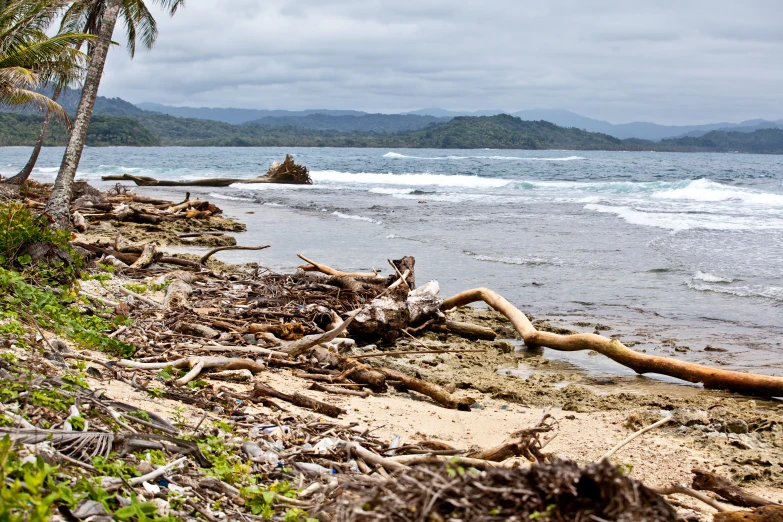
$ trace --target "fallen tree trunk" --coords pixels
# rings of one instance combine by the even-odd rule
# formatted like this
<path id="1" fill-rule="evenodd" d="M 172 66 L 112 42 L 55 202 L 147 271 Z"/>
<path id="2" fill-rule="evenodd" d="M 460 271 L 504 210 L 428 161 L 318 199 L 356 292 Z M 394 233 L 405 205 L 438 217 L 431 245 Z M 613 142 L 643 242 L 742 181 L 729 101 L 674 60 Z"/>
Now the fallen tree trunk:
<path id="1" fill-rule="evenodd" d="M 504 298 L 493 291 L 485 288 L 478 288 L 463 292 L 443 301 L 442 310 L 444 311 L 478 301 L 482 301 L 506 316 L 523 339 L 527 347 L 541 346 L 560 351 L 571 351 L 592 350 L 602 354 L 640 374 L 653 373 L 666 375 L 695 383 L 703 383 L 705 388 L 722 389 L 751 395 L 768 396 L 783 396 L 783 377 L 770 376 L 717 369 L 664 357 L 648 355 L 631 350 L 616 340 L 594 334 L 580 334 L 564 335 L 538 331 L 524 314 Z"/>
<path id="2" fill-rule="evenodd" d="M 129 174 L 102 176 L 103 181 L 130 181 L 139 186 L 191 186 L 226 187 L 234 183 L 251 184 L 267 183 L 284 184 L 313 184 L 306 167 L 294 163 L 292 156 L 287 155 L 283 163 L 273 163 L 268 172 L 262 176 L 247 179 L 233 178 L 210 178 L 178 181 L 168 180 L 160 180 L 145 176 L 134 176 Z"/>

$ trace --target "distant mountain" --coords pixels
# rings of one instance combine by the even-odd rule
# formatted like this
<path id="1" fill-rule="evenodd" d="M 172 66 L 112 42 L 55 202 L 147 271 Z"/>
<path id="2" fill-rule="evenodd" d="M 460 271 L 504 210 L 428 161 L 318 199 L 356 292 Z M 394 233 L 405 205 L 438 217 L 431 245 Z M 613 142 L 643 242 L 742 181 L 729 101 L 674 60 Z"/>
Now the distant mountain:
<path id="1" fill-rule="evenodd" d="M 365 114 L 360 116 L 313 114 L 305 116 L 271 116 L 245 123 L 244 125 L 250 125 L 270 127 L 283 127 L 287 126 L 304 128 L 316 130 L 330 130 L 368 132 L 398 132 L 422 129 L 436 123 L 443 123 L 452 119 L 448 117 L 442 117 L 396 114 Z"/>
<path id="2" fill-rule="evenodd" d="M 532 109 L 508 113 L 523 120 L 536 121 L 548 121 L 564 127 L 572 127 L 592 132 L 603 133 L 621 139 L 633 138 L 656 141 L 666 138 L 685 136 L 700 136 L 715 130 L 738 130 L 744 132 L 751 132 L 760 128 L 773 128 L 773 124 L 779 127 L 783 127 L 783 120 L 770 121 L 759 119 L 738 123 L 724 122 L 694 125 L 674 126 L 657 124 L 649 122 L 634 122 L 622 124 L 613 124 L 609 122 L 583 116 L 567 110 L 555 109 Z M 406 114 L 415 114 L 439 116 L 474 116 L 499 114 L 504 111 L 479 111 L 472 113 L 451 111 L 431 108 L 411 112 Z"/>
<path id="3" fill-rule="evenodd" d="M 237 125 L 267 117 L 300 117 L 312 114 L 323 114 L 335 116 L 359 116 L 368 114 L 360 111 L 346 110 L 331 110 L 321 109 L 298 111 L 241 109 L 235 108 L 177 107 L 152 103 L 140 103 L 135 106 L 144 110 L 185 118 L 212 120 Z"/>
<path id="4" fill-rule="evenodd" d="M 507 111 L 499 110 L 482 110 L 470 112 L 471 111 L 453 111 L 436 108 L 427 108 L 406 112 L 401 114 L 425 116 L 432 116 L 440 118 L 452 118 L 462 116 L 492 116 L 505 113 Z"/>
<path id="5" fill-rule="evenodd" d="M 728 132 L 741 132 L 748 133 L 763 129 L 783 129 L 783 120 L 774 121 L 756 120 L 748 120 L 730 127 L 725 127 L 717 130 Z M 700 137 L 706 135 L 710 131 L 696 130 L 684 134 L 678 137 Z"/>

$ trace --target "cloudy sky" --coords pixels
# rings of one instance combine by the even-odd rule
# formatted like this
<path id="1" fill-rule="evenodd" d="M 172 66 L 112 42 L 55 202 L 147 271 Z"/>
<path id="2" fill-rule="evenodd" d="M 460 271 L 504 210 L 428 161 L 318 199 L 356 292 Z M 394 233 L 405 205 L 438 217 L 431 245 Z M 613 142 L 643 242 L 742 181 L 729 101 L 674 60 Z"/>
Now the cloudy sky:
<path id="1" fill-rule="evenodd" d="M 102 95 L 175 105 L 299 110 L 313 108 L 398 112 L 426 107 L 438 107 L 456 110 L 558 108 L 617 123 L 642 120 L 673 124 L 783 117 L 783 3 L 778 0 L 736 0 L 634 2 L 626 0 L 563 0 L 559 1 L 485 0 L 189 0 L 173 19 L 159 13 L 160 40 L 151 52 L 140 51 L 132 62 L 124 50 L 112 49 L 101 89 Z M 118 24 L 115 40 L 120 41 L 122 27 Z"/>

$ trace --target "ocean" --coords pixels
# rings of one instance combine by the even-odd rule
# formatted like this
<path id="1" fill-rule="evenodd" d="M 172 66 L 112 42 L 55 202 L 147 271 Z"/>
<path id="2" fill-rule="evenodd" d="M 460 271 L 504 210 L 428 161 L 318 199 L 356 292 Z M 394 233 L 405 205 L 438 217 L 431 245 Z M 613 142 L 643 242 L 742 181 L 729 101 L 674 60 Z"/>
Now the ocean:
<path id="1" fill-rule="evenodd" d="M 415 255 L 418 281 L 439 280 L 444 296 L 481 285 L 495 289 L 532 317 L 580 331 L 614 335 L 639 350 L 721 367 L 779 374 L 783 368 L 783 156 L 732 154 L 493 150 L 242 148 L 88 148 L 84 152 L 78 176 L 100 185 L 101 175 L 129 173 L 168 179 L 257 176 L 288 153 L 311 170 L 313 186 L 248 185 L 216 189 L 175 189 L 174 200 L 186 190 L 212 201 L 248 224 L 248 232 L 237 235 L 240 244 L 272 244 L 272 248 L 259 252 L 225 252 L 217 256 L 226 261 L 254 261 L 279 272 L 299 265 L 296 252 L 338 268 L 388 270 L 387 259 Z M 545 354 L 586 370 L 622 374 L 626 370 L 605 359 L 584 354 L 557 354 L 547 350 Z M 62 156 L 62 148 L 45 148 L 33 176 L 40 181 L 52 181 Z M 27 160 L 30 148 L 0 148 L 0 173 L 14 175 Z M 142 194 L 171 193 L 173 189 L 138 189 Z"/>

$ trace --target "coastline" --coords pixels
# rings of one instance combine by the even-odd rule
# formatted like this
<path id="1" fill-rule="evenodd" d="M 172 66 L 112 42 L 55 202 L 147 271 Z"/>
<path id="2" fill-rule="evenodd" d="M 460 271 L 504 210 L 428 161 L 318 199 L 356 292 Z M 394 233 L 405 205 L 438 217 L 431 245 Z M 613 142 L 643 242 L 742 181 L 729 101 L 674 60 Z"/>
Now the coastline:
<path id="1" fill-rule="evenodd" d="M 260 374 L 262 383 L 289 394 L 298 392 L 343 410 L 335 429 L 369 433 L 385 442 L 399 435 L 404 445 L 421 441 L 441 441 L 449 446 L 469 451 L 486 450 L 506 441 L 513 433 L 548 414 L 552 416 L 558 434 L 545 449 L 551 459 L 571 460 L 583 466 L 595 461 L 627 435 L 671 413 L 676 421 L 630 444 L 614 457 L 614 463 L 624 468 L 627 476 L 654 488 L 689 482 L 692 468 L 705 468 L 735 480 L 743 487 L 774 502 L 783 502 L 783 403 L 758 399 L 643 378 L 610 377 L 563 364 L 544 352 L 521 349 L 519 338 L 505 317 L 484 308 L 465 307 L 451 314 L 455 319 L 491 328 L 500 334 L 495 341 L 471 341 L 446 333 L 419 334 L 416 340 L 397 340 L 394 350 L 481 350 L 485 352 L 415 354 L 364 359 L 372 367 L 393 369 L 453 391 L 455 398 L 472 406 L 466 411 L 445 409 L 415 391 L 390 389 L 364 397 L 346 397 L 311 389 L 312 382 L 292 369 L 271 366 Z M 291 212 L 271 218 L 262 205 L 247 211 L 243 201 L 226 200 L 226 218 L 208 217 L 205 222 L 181 225 L 182 221 L 147 228 L 147 235 L 133 235 L 138 226 L 114 222 L 93 223 L 82 239 L 109 242 L 117 231 L 144 242 L 160 238 L 172 239 L 172 230 L 240 230 L 246 226 L 252 231 L 257 219 L 288 234 L 292 229 L 306 239 L 307 232 L 291 219 Z M 84 378 L 91 388 L 106 388 L 108 398 L 121 399 L 131 406 L 189 426 L 200 425 L 207 417 L 214 423 L 231 423 L 221 407 L 209 413 L 201 406 L 183 405 L 169 396 L 155 398 L 134 388 L 135 380 L 98 379 L 88 373 Z M 160 303 L 168 291 L 152 286 L 153 277 L 167 271 L 133 271 L 81 282 L 81 289 L 100 302 L 124 301 L 119 286 L 146 287 L 144 299 Z M 280 419 L 279 406 L 246 403 L 242 415 L 251 419 Z M 214 380 L 208 374 L 202 374 L 199 387 L 245 395 L 248 385 Z M 707 521 L 714 510 L 689 497 L 674 496 L 679 506 L 694 510 L 698 519 Z M 213 270 L 235 272 L 236 257 L 225 251 L 207 265 Z M 138 193 L 175 202 L 182 199 L 182 190 L 143 189 Z M 243 287 L 220 277 L 203 286 L 231 295 Z M 171 344 L 167 360 L 196 346 L 197 336 L 185 335 L 185 343 Z M 285 404 L 286 418 L 307 418 L 312 412 L 299 406 Z M 110 367 L 103 352 L 80 349 L 79 356 Z M 161 246 L 182 253 L 197 254 L 206 246 Z M 258 242 L 259 236 L 237 231 L 237 243 Z M 427 276 L 429 259 L 417 259 L 417 274 Z M 537 319 L 536 328 L 558 331 L 559 325 Z M 132 296 L 129 305 L 144 316 L 143 303 Z M 605 331 L 604 318 L 594 318 L 589 327 Z M 135 339 L 141 334 L 133 327 L 117 337 Z M 220 309 L 195 308 L 202 319 Z M 230 323 L 218 322 L 229 331 L 228 338 L 240 334 Z M 361 263 L 340 267 L 359 271 L 373 267 Z M 262 265 L 265 254 L 242 253 Z M 353 245 L 339 254 L 365 249 L 365 245 Z M 160 340 L 154 328 L 142 334 Z M 377 244 L 364 255 L 379 256 Z M 291 274 L 287 267 L 275 267 L 275 272 Z M 241 224 L 244 212 L 254 219 Z M 320 248 L 340 248 L 340 241 Z M 194 189 L 192 200 L 202 194 Z M 234 281 L 247 277 L 239 272 Z M 604 356 L 586 356 L 598 360 Z"/>

